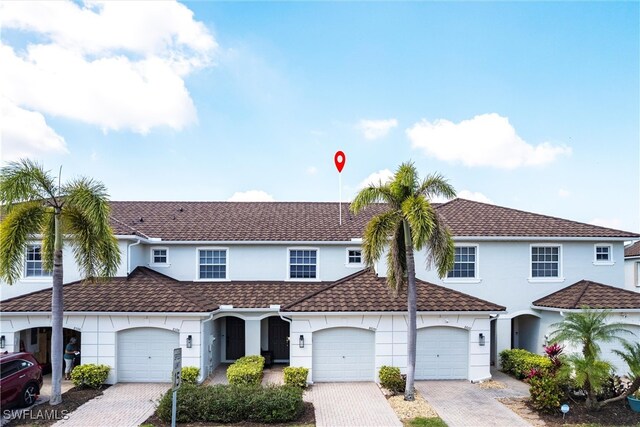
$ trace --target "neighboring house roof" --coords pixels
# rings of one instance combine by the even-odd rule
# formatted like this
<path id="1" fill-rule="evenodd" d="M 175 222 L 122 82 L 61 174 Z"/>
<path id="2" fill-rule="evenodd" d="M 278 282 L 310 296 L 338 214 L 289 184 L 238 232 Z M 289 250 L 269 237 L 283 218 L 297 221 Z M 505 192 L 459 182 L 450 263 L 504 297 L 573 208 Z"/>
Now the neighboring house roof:
<path id="1" fill-rule="evenodd" d="M 563 309 L 579 309 L 585 306 L 596 309 L 640 309 L 640 293 L 635 292 L 612 286 L 602 284 L 587 280 L 582 280 L 570 286 L 569 286 L 533 302 L 533 306 Z"/>
<path id="2" fill-rule="evenodd" d="M 216 310 L 221 305 L 231 305 L 235 308 L 267 308 L 276 304 L 283 305 L 310 293 L 327 286 L 330 282 L 317 282 L 313 283 L 255 281 L 251 282 L 181 282 L 145 267 L 138 267 L 127 277 L 118 277 L 95 283 L 74 282 L 64 286 L 65 312 L 179 312 L 183 313 L 196 312 L 202 313 Z M 51 288 L 2 301 L 1 312 L 28 312 L 51 311 Z"/>
<path id="3" fill-rule="evenodd" d="M 387 286 L 385 278 L 378 277 L 372 269 L 366 269 L 346 277 L 334 283 L 282 308 L 283 312 L 398 312 L 407 311 L 407 300 L 406 293 L 395 296 Z M 444 287 L 417 280 L 417 311 L 504 311 L 505 307 Z"/>
<path id="4" fill-rule="evenodd" d="M 293 241 L 297 242 L 330 241 L 348 241 L 354 238 L 361 238 L 366 224 L 371 217 L 385 209 L 386 205 L 374 203 L 357 216 L 350 215 L 348 202 L 342 204 L 343 225 L 339 225 L 339 203 L 301 202 L 136 202 L 111 202 L 112 227 L 117 234 L 133 234 L 161 239 L 167 241 Z M 449 226 L 454 236 L 525 237 L 561 237 L 636 238 L 640 235 L 548 216 L 462 199 L 455 199 L 447 203 L 434 205 Z"/>
<path id="5" fill-rule="evenodd" d="M 638 241 L 626 247 L 625 246 L 624 254 L 625 258 L 631 258 L 640 257 L 640 241 Z"/>

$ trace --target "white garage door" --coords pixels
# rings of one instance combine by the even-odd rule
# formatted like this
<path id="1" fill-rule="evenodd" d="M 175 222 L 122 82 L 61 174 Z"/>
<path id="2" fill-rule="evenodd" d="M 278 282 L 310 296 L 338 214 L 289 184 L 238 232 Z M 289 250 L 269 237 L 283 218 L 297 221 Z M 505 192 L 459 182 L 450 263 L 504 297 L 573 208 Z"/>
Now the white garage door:
<path id="1" fill-rule="evenodd" d="M 118 359 L 117 363 L 118 373 L 118 381 L 123 382 L 170 382 L 171 378 L 173 355 L 173 349 L 179 347 L 179 334 L 175 332 L 156 328 L 137 328 L 122 331 L 118 333 Z"/>
<path id="2" fill-rule="evenodd" d="M 418 330 L 417 335 L 416 366 L 416 379 L 424 380 L 439 379 L 468 379 L 468 331 L 463 329 L 448 327 L 431 327 Z"/>
<path id="3" fill-rule="evenodd" d="M 614 367 L 618 375 L 624 375 L 628 374 L 629 370 L 628 366 L 625 361 L 613 352 L 613 348 L 621 351 L 625 350 L 619 342 L 615 341 L 615 342 L 604 343 L 600 344 L 603 359 L 613 364 Z M 628 341 L 628 342 L 633 343 L 640 341 L 640 326 L 632 325 L 625 325 L 625 328 L 636 335 L 624 334 L 620 334 L 620 336 Z"/>
<path id="4" fill-rule="evenodd" d="M 313 377 L 313 382 L 354 381 L 373 381 L 375 374 L 375 332 L 356 328 L 333 328 L 314 332 L 312 337 Z"/>

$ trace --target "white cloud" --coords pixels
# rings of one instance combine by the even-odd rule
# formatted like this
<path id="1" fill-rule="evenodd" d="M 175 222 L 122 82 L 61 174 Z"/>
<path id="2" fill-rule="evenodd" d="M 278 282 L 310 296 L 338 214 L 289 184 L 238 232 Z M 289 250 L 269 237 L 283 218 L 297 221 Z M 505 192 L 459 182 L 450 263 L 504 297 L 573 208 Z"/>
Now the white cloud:
<path id="1" fill-rule="evenodd" d="M 26 157 L 35 158 L 45 152 L 68 152 L 64 138 L 57 134 L 47 123 L 43 115 L 39 113 L 23 109 L 0 97 L 0 118 L 1 124 L 0 145 L 1 149 L 0 158 L 4 161 L 11 161 Z"/>
<path id="2" fill-rule="evenodd" d="M 55 116 L 59 116 L 95 125 L 106 131 L 124 129 L 146 134 L 153 127 L 167 126 L 178 130 L 196 121 L 196 111 L 183 79 L 195 69 L 210 64 L 217 45 L 202 23 L 193 20 L 193 13 L 182 4 L 175 2 L 86 2 L 84 6 L 71 2 L 3 2 L 1 11 L 3 15 L 3 27 L 18 29 L 32 33 L 38 42 L 19 50 L 5 44 L 0 46 L 0 83 L 6 96 L 19 106 Z"/>
<path id="3" fill-rule="evenodd" d="M 569 197 L 571 193 L 568 190 L 560 188 L 558 191 L 558 196 L 562 198 L 566 198 Z"/>
<path id="4" fill-rule="evenodd" d="M 478 192 L 474 192 L 469 190 L 463 190 L 459 192 L 458 191 L 457 196 L 460 198 L 485 203 L 492 204 L 493 202 L 487 196 L 482 193 Z"/>
<path id="5" fill-rule="evenodd" d="M 362 119 L 356 126 L 356 128 L 361 131 L 364 137 L 369 140 L 373 140 L 381 138 L 387 135 L 390 131 L 390 130 L 398 125 L 398 121 L 396 119 L 378 120 L 366 120 Z"/>
<path id="6" fill-rule="evenodd" d="M 261 190 L 250 190 L 243 192 L 235 192 L 227 201 L 240 202 L 265 202 L 274 201 L 273 196 Z"/>
<path id="7" fill-rule="evenodd" d="M 555 160 L 558 156 L 571 154 L 571 148 L 565 145 L 559 146 L 544 142 L 535 146 L 527 143 L 518 135 L 508 119 L 495 113 L 476 116 L 468 120 L 464 120 L 457 124 L 444 119 L 439 119 L 432 122 L 423 120 L 405 131 L 411 142 L 413 148 L 421 149 L 428 155 L 447 162 L 454 163 L 460 162 L 466 166 L 487 166 L 506 169 L 512 169 L 523 166 L 531 166 L 547 164 Z"/>
<path id="8" fill-rule="evenodd" d="M 616 229 L 620 229 L 622 227 L 622 223 L 621 219 L 617 218 L 595 218 L 588 222 L 590 224 L 608 228 Z"/>
<path id="9" fill-rule="evenodd" d="M 317 174 L 318 170 L 317 167 L 313 166 L 309 166 L 306 171 L 308 175 L 313 175 Z"/>
<path id="10" fill-rule="evenodd" d="M 384 169 L 377 172 L 372 173 L 366 178 L 358 184 L 358 189 L 362 189 L 371 185 L 375 185 L 384 184 L 392 180 L 393 176 L 394 176 L 393 172 L 388 169 Z"/>

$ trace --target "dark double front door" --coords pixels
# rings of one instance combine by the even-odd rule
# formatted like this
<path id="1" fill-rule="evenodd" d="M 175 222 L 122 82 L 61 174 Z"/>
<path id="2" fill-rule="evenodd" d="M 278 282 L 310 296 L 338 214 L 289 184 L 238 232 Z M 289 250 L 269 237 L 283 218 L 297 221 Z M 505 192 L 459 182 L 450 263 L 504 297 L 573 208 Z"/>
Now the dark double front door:
<path id="1" fill-rule="evenodd" d="M 269 350 L 272 354 L 274 360 L 289 360 L 289 334 L 290 332 L 289 323 L 276 316 L 268 317 L 268 332 Z"/>
<path id="2" fill-rule="evenodd" d="M 226 360 L 235 360 L 244 356 L 245 354 L 245 320 L 235 317 L 230 316 L 226 318 Z"/>

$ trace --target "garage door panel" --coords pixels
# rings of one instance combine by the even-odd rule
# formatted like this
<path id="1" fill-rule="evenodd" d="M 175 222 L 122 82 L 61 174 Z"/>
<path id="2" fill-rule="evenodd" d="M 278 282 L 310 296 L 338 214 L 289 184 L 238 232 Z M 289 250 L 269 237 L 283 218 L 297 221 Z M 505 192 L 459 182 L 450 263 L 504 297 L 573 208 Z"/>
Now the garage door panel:
<path id="1" fill-rule="evenodd" d="M 375 373 L 375 332 L 354 328 L 335 328 L 314 332 L 312 340 L 313 366 L 313 380 L 317 382 L 328 381 L 373 381 Z"/>
<path id="2" fill-rule="evenodd" d="M 118 332 L 118 380 L 122 382 L 169 382 L 172 368 L 173 354 L 173 349 L 179 347 L 179 336 L 176 332 L 155 328 L 137 328 Z"/>
<path id="3" fill-rule="evenodd" d="M 418 330 L 416 358 L 416 379 L 466 379 L 468 375 L 468 332 L 462 329 L 447 327 L 432 327 Z"/>

